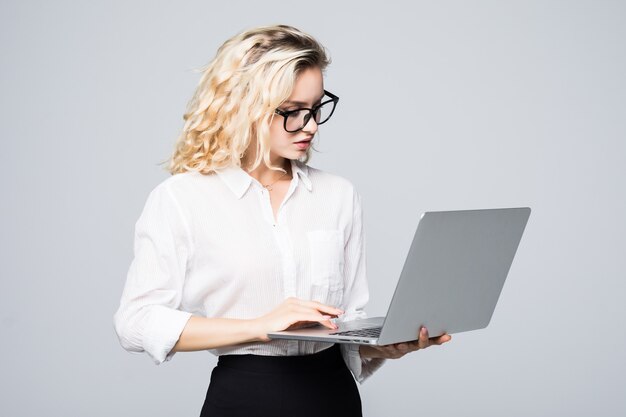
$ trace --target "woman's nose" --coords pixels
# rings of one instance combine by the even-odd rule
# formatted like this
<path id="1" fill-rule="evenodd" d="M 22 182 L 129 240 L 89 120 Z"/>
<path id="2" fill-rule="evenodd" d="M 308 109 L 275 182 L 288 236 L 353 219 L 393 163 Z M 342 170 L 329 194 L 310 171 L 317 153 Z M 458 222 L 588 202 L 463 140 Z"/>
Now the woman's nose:
<path id="1" fill-rule="evenodd" d="M 314 134 L 316 133 L 318 129 L 318 125 L 314 119 L 314 117 L 310 117 L 308 121 L 305 125 L 302 130 L 309 133 Z"/>

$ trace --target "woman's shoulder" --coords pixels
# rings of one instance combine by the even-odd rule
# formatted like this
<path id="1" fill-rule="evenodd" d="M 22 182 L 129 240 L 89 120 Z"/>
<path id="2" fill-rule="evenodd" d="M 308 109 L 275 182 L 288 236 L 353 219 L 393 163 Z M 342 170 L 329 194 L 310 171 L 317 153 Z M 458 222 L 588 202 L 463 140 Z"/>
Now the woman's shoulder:
<path id="1" fill-rule="evenodd" d="M 165 179 L 160 183 L 156 186 L 163 186 L 171 188 L 182 187 L 186 185 L 202 183 L 203 184 L 217 180 L 217 176 L 215 172 L 212 172 L 208 174 L 204 174 L 196 171 L 185 171 L 187 172 L 178 173 L 171 175 Z"/>
<path id="2" fill-rule="evenodd" d="M 331 172 L 307 165 L 303 165 L 303 169 L 307 171 L 307 175 L 315 187 L 316 183 L 322 186 L 330 186 L 334 188 L 337 188 L 343 191 L 356 192 L 356 188 L 351 180 L 341 175 Z"/>
<path id="3" fill-rule="evenodd" d="M 164 192 L 179 196 L 189 193 L 198 193 L 199 188 L 204 189 L 211 186 L 211 183 L 217 182 L 217 177 L 214 173 L 204 174 L 193 171 L 186 171 L 188 172 L 179 173 L 171 175 L 162 180 L 153 187 L 150 193 L 160 193 Z"/>

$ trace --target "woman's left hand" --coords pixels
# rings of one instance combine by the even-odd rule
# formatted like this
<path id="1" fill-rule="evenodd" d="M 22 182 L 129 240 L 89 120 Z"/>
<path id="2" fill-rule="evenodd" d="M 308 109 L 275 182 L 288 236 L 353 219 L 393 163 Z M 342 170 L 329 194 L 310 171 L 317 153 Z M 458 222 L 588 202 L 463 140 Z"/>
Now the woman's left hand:
<path id="1" fill-rule="evenodd" d="M 417 340 L 413 341 L 381 346 L 360 345 L 360 355 L 364 358 L 373 358 L 396 359 L 400 358 L 406 354 L 417 350 L 424 349 L 433 345 L 440 345 L 451 340 L 451 336 L 447 334 L 437 337 L 429 338 L 427 329 L 422 327 Z"/>

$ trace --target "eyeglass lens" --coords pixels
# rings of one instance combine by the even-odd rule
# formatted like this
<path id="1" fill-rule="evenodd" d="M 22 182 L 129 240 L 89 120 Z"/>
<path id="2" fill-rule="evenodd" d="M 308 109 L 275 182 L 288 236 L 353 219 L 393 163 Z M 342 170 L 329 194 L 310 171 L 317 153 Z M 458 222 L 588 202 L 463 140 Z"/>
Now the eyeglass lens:
<path id="1" fill-rule="evenodd" d="M 296 131 L 303 128 L 309 121 L 312 113 L 308 110 L 304 109 L 290 114 L 286 119 L 286 129 L 289 131 Z M 333 111 L 335 104 L 332 100 L 319 107 L 315 113 L 315 120 L 317 124 L 321 124 L 328 120 Z"/>

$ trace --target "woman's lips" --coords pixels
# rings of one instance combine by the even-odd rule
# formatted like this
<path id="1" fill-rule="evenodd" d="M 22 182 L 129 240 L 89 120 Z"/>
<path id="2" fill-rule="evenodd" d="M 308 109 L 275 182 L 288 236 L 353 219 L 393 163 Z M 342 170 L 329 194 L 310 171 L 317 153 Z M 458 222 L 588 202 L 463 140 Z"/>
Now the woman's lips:
<path id="1" fill-rule="evenodd" d="M 307 149 L 309 145 L 311 140 L 310 139 L 302 141 L 293 143 L 300 149 Z"/>

